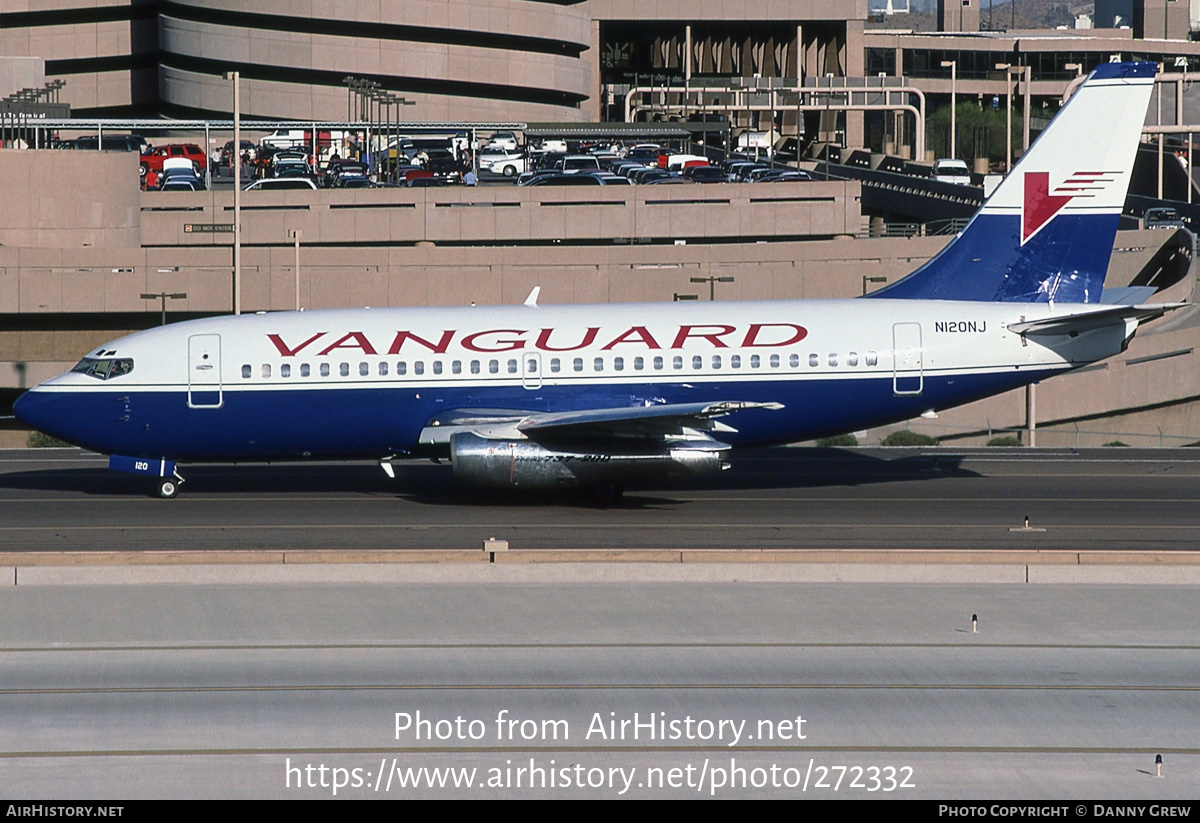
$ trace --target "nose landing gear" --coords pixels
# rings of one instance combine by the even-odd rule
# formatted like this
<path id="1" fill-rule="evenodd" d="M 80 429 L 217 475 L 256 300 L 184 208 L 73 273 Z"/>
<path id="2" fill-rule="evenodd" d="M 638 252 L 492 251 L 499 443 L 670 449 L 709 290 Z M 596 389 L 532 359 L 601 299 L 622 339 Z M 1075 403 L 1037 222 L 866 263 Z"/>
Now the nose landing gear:
<path id="1" fill-rule="evenodd" d="M 158 480 L 156 484 L 156 496 L 163 499 L 174 499 L 178 494 L 180 485 L 180 481 L 173 477 L 165 477 Z"/>

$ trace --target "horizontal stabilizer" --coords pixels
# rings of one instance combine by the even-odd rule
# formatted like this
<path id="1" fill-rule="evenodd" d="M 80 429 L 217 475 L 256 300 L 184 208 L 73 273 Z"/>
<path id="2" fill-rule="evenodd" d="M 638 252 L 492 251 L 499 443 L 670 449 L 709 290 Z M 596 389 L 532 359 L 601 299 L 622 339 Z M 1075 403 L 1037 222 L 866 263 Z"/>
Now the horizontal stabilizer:
<path id="1" fill-rule="evenodd" d="M 1131 319 L 1142 322 L 1160 317 L 1169 311 L 1186 306 L 1186 303 L 1171 303 L 1130 306 L 1121 305 L 1095 311 L 1009 324 L 1008 330 L 1023 335 L 1058 335 L 1075 334 L 1108 326 Z"/>

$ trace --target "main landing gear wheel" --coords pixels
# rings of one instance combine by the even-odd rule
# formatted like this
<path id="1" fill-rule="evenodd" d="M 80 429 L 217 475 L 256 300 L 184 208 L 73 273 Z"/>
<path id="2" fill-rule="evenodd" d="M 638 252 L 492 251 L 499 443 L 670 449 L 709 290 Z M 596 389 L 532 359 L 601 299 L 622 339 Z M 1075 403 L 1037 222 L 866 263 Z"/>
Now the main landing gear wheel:
<path id="1" fill-rule="evenodd" d="M 156 490 L 157 496 L 164 499 L 172 499 L 176 497 L 179 491 L 179 481 L 174 478 L 161 478 L 158 482 Z"/>

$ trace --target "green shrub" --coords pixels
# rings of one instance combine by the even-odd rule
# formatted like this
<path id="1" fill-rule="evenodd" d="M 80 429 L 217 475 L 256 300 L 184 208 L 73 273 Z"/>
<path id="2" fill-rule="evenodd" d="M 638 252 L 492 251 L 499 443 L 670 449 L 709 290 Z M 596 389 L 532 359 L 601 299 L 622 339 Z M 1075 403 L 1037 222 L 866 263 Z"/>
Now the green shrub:
<path id="1" fill-rule="evenodd" d="M 1123 442 L 1118 440 L 1114 440 L 1103 444 L 1104 447 L 1129 447 L 1129 444 Z"/>
<path id="2" fill-rule="evenodd" d="M 31 448 L 39 448 L 70 447 L 69 443 L 63 441 L 41 432 L 34 431 L 30 435 L 27 442 L 27 446 Z"/>
<path id="3" fill-rule="evenodd" d="M 817 447 L 850 447 L 859 445 L 857 439 L 853 434 L 842 434 L 840 435 L 822 438 L 816 441 Z"/>
<path id="4" fill-rule="evenodd" d="M 898 430 L 889 435 L 881 441 L 881 446 L 934 446 L 938 445 L 938 440 L 931 436 L 914 432 L 907 430 Z"/>
<path id="5" fill-rule="evenodd" d="M 1019 438 L 1011 436 L 1005 436 L 995 437 L 987 442 L 987 447 L 1020 447 L 1022 444 Z"/>

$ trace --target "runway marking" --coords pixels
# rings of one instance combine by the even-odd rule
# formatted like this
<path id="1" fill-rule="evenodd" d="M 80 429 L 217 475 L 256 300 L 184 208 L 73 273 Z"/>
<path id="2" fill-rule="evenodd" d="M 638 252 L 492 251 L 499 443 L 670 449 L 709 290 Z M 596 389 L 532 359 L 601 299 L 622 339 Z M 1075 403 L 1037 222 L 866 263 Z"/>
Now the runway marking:
<path id="1" fill-rule="evenodd" d="M 964 640 L 960 642 L 922 643 L 816 642 L 748 642 L 738 641 L 716 642 L 644 642 L 574 643 L 567 642 L 547 643 L 385 643 L 287 644 L 184 644 L 81 646 L 52 646 L 0 647 L 0 654 L 35 652 L 40 653 L 202 651 L 314 651 L 411 650 L 565 650 L 620 649 L 803 649 L 992 649 L 1099 651 L 1200 651 L 1200 645 L 1097 644 L 1071 643 L 977 643 Z"/>
<path id="2" fill-rule="evenodd" d="M 298 685 L 151 686 L 5 689 L 0 691 L 0 696 L 116 695 L 124 694 L 237 693 L 396 692 L 455 691 L 514 691 L 525 692 L 548 691 L 708 691 L 844 691 L 1037 691 L 1060 692 L 1200 692 L 1200 686 L 1166 686 L 1074 684 L 835 684 L 775 683 L 771 684 L 735 683 L 707 684 L 672 683 L 650 684 L 515 684 L 481 683 L 477 684 L 384 684 Z"/>
<path id="3" fill-rule="evenodd" d="M 594 528 L 598 526 L 636 526 L 642 529 L 670 530 L 723 529 L 789 529 L 802 525 L 810 528 L 854 530 L 906 529 L 987 530 L 1005 529 L 1015 524 L 1010 520 L 985 523 L 954 524 L 948 523 L 895 523 L 829 522 L 799 519 L 774 523 L 702 522 L 661 522 L 609 523 L 594 521 L 544 523 L 504 522 L 486 528 L 531 529 L 547 530 Z M 260 522 L 255 524 L 192 525 L 169 523 L 154 525 L 124 524 L 108 525 L 8 526 L 0 527 L 0 532 L 63 532 L 202 531 L 218 534 L 229 531 L 258 531 L 265 528 L 288 531 L 326 529 L 408 530 L 415 531 L 481 529 L 479 524 L 398 523 L 282 523 Z M 1200 530 L 1200 523 L 1191 524 L 1113 523 L 1061 524 L 1040 520 L 1037 525 L 1053 531 L 1103 530 L 1169 531 L 1176 530 L 1193 531 Z M 692 547 L 671 546 L 669 550 L 685 550 Z"/>
<path id="4" fill-rule="evenodd" d="M 1078 504 L 1107 503 L 1129 504 L 1134 503 L 1167 503 L 1196 505 L 1196 497 L 1177 498 L 1143 497 L 1098 498 L 1025 496 L 1017 497 L 998 497 L 983 495 L 972 497 L 930 497 L 778 496 L 756 497 L 729 496 L 716 493 L 712 496 L 686 496 L 674 495 L 665 490 L 634 490 L 627 493 L 628 497 L 668 495 L 672 500 L 682 502 L 802 502 L 847 504 L 866 503 L 922 503 L 965 502 L 996 503 L 1012 502 L 1021 503 L 1074 503 Z M 175 503 L 220 502 L 225 503 L 237 500 L 259 503 L 266 502 L 359 502 L 398 503 L 397 492 L 339 492 L 317 497 L 236 495 L 224 496 L 189 496 L 178 498 Z M 110 507 L 115 503 L 131 503 L 136 505 L 161 506 L 161 501 L 135 498 L 88 497 L 84 498 L 20 498 L 0 499 L 0 504 L 50 504 L 54 505 L 88 503 Z M 477 508 L 464 503 L 463 508 Z"/>
<path id="5" fill-rule="evenodd" d="M 166 757 L 218 755 L 228 756 L 359 755 L 501 754 L 515 752 L 535 752 L 549 754 L 691 754 L 707 752 L 729 753 L 728 745 L 667 746 L 657 745 L 635 746 L 602 745 L 582 746 L 516 746 L 508 747 L 481 746 L 461 747 L 430 746 L 426 747 L 367 747 L 229 748 L 73 750 L 57 750 L 0 752 L 0 759 L 44 758 L 147 757 L 162 756 Z M 737 752 L 818 754 L 823 753 L 971 754 L 1180 755 L 1200 755 L 1200 748 L 1182 747 L 984 746 L 911 746 L 861 745 L 785 746 L 738 745 Z"/>

